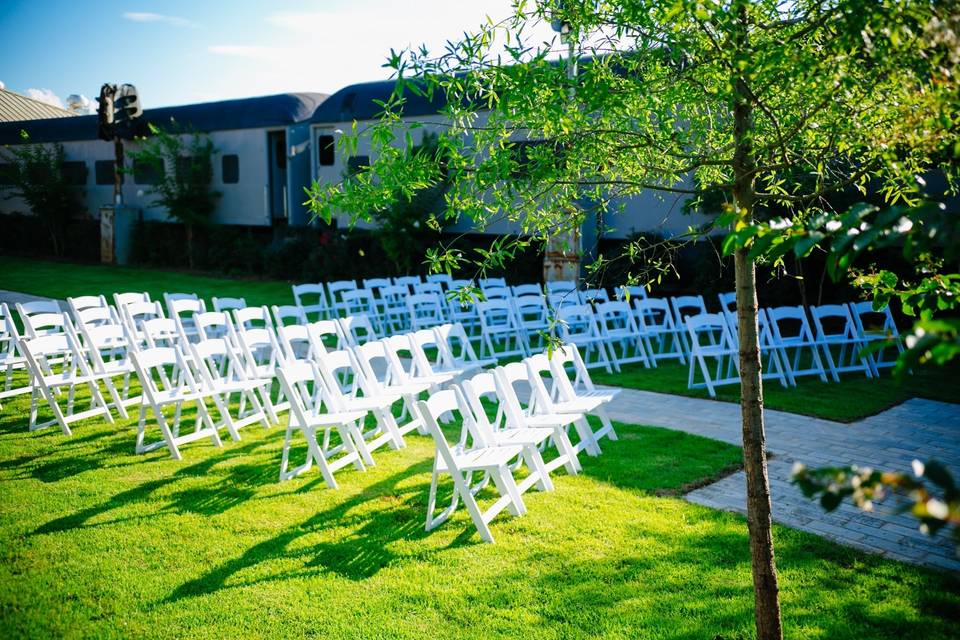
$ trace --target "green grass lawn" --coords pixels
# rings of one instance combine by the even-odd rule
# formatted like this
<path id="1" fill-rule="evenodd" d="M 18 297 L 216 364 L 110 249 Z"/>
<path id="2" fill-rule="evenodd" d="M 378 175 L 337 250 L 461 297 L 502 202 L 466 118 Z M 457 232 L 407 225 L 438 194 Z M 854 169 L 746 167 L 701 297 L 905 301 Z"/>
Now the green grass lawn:
<path id="1" fill-rule="evenodd" d="M 266 280 L 243 280 L 211 277 L 188 273 L 136 267 L 120 267 L 45 261 L 5 256 L 0 256 L 0 288 L 42 296 L 63 299 L 69 296 L 104 294 L 109 299 L 114 292 L 146 291 L 155 299 L 161 299 L 164 292 L 183 292 L 196 293 L 208 301 L 213 297 L 244 297 L 249 305 L 294 304 L 290 283 Z"/>
<path id="2" fill-rule="evenodd" d="M 676 493 L 739 464 L 739 449 L 717 442 L 657 428 L 618 425 L 619 442 L 603 441 L 603 456 L 583 459 L 584 473 L 573 478 L 558 472 L 555 492 L 525 494 L 529 513 L 520 519 L 501 514 L 492 524 L 496 545 L 481 543 L 464 511 L 430 534 L 423 527 L 433 448 L 429 439 L 410 435 L 406 450 L 376 452 L 377 466 L 363 473 L 351 469 L 338 474 L 339 490 L 326 489 L 317 471 L 282 484 L 277 482 L 283 430 L 249 427 L 220 450 L 203 441 L 183 446 L 184 460 L 176 463 L 163 452 L 135 456 L 133 420 L 111 425 L 95 419 L 75 425 L 72 438 L 53 431 L 26 433 L 27 396 L 5 403 L 0 422 L 0 637 L 119 637 L 514 638 L 748 638 L 753 636 L 751 573 L 744 518 L 686 503 Z M 847 549 L 802 532 L 775 527 L 785 627 L 788 638 L 947 638 L 956 636 L 960 583 L 954 578 Z"/>
<path id="3" fill-rule="evenodd" d="M 920 370 L 900 381 L 893 379 L 888 370 L 881 370 L 881 378 L 867 378 L 862 374 L 843 374 L 839 383 L 830 382 L 824 383 L 812 375 L 798 379 L 797 386 L 784 388 L 776 381 L 764 381 L 764 401 L 767 408 L 814 416 L 842 422 L 852 422 L 885 410 L 913 397 L 927 398 L 947 402 L 960 402 L 960 366 Z M 639 364 L 624 365 L 620 373 L 607 374 L 603 369 L 591 369 L 591 377 L 599 383 L 657 392 L 709 399 L 706 389 L 687 389 L 688 366 L 671 361 L 660 363 L 657 368 L 648 369 Z M 740 388 L 738 384 L 716 387 L 717 401 L 740 402 Z"/>

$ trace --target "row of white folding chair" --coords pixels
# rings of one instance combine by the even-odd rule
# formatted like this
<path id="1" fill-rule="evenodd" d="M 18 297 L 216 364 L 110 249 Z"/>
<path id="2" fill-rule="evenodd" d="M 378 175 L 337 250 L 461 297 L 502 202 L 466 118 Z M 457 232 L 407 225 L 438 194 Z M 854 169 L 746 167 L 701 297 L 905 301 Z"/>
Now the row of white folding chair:
<path id="1" fill-rule="evenodd" d="M 598 439 L 604 436 L 617 439 L 611 424 L 593 432 L 586 420 L 586 413 L 594 412 L 613 396 L 594 390 L 575 394 L 576 382 L 589 383 L 589 376 L 573 345 L 566 345 L 550 358 L 543 354 L 478 374 L 451 389 L 437 393 L 417 404 L 436 448 L 426 519 L 426 530 L 431 530 L 450 518 L 462 499 L 481 538 L 488 543 L 494 541 L 489 522 L 506 507 L 512 515 L 522 515 L 527 511 L 521 495 L 532 486 L 547 491 L 554 490 L 549 472 L 561 466 L 574 475 L 581 469 L 577 453 L 584 450 L 593 455 L 599 454 Z M 441 418 L 458 412 L 462 422 L 460 441 L 451 446 L 439 425 Z M 454 487 L 451 503 L 436 514 L 436 499 L 439 479 L 444 473 L 453 477 Z M 492 479 L 501 497 L 483 512 L 477 504 L 475 494 Z M 522 482 L 516 482 L 511 470 L 525 463 L 530 472 Z M 542 452 L 551 441 L 558 454 L 549 462 L 543 461 Z M 574 383 L 567 377 L 564 362 L 579 368 Z M 579 435 L 579 442 L 574 446 L 566 431 L 573 424 Z M 483 401 L 496 403 L 496 416 L 491 420 Z M 549 391 L 541 376 L 546 373 L 554 388 Z M 521 400 L 528 388 L 532 389 L 525 408 Z M 478 483 L 472 479 L 475 473 L 484 474 Z"/>

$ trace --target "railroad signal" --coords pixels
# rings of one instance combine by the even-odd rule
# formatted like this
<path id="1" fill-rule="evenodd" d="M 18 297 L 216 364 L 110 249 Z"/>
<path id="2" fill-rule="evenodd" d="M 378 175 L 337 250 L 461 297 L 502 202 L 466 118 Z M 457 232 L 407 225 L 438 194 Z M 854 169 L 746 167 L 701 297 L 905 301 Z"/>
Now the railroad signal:
<path id="1" fill-rule="evenodd" d="M 136 87 L 130 84 L 117 85 L 113 84 L 104 84 L 101 88 L 100 95 L 98 99 L 98 134 L 101 139 L 108 140 L 114 140 L 118 138 L 129 138 L 136 134 L 138 122 L 143 113 Z"/>

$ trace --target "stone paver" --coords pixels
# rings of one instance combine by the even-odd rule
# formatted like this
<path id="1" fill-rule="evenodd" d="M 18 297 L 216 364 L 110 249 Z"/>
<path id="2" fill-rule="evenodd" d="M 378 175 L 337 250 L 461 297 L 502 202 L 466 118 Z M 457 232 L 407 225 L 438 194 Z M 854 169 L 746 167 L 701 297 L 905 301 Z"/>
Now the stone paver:
<path id="1" fill-rule="evenodd" d="M 857 465 L 910 472 L 912 460 L 934 458 L 948 466 L 955 477 L 960 477 L 960 405 L 917 399 L 912 399 L 882 413 L 851 424 L 847 424 L 777 411 L 765 411 L 767 447 L 773 458 L 768 465 L 775 521 L 846 545 L 902 561 L 960 573 L 960 560 L 948 535 L 942 532 L 931 538 L 918 531 L 915 519 L 897 512 L 894 498 L 879 504 L 874 512 L 864 513 L 848 502 L 830 514 L 821 509 L 818 502 L 808 499 L 789 481 L 793 464 L 798 461 L 811 466 Z M 737 445 L 741 444 L 740 408 L 736 404 L 624 389 L 609 407 L 610 418 L 623 422 L 658 426 L 691 433 Z M 697 504 L 742 513 L 746 511 L 745 474 L 740 472 L 687 494 L 686 499 Z"/>
<path id="2" fill-rule="evenodd" d="M 49 300 L 50 298 L 12 291 L 0 289 L 0 303 L 5 303 L 13 310 L 16 303 L 25 303 L 37 301 Z M 65 300 L 58 300 L 60 307 L 65 311 L 70 311 Z"/>

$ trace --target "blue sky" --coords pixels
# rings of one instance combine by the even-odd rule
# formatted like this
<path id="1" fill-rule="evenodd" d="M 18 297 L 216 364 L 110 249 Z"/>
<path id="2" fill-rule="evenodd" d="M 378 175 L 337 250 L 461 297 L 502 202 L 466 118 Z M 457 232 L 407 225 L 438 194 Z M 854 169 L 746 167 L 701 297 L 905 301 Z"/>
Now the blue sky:
<path id="1" fill-rule="evenodd" d="M 386 78 L 389 72 L 381 67 L 390 49 L 426 43 L 433 49 L 484 22 L 486 14 L 498 19 L 510 14 L 510 0 L 332 0 L 257 2 L 252 0 L 213 1 L 207 0 L 148 2 L 106 0 L 86 3 L 63 0 L 0 0 L 0 81 L 10 90 L 39 97 L 48 91 L 51 100 L 76 93 L 95 98 L 102 82 L 135 83 L 145 108 L 291 91 L 317 91 L 330 93 L 351 83 Z"/>

